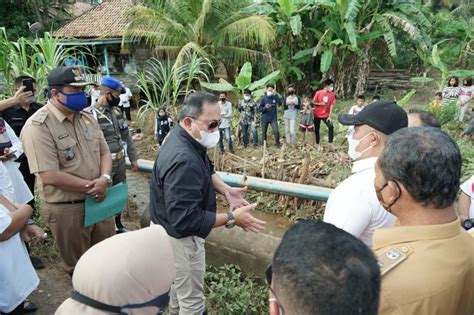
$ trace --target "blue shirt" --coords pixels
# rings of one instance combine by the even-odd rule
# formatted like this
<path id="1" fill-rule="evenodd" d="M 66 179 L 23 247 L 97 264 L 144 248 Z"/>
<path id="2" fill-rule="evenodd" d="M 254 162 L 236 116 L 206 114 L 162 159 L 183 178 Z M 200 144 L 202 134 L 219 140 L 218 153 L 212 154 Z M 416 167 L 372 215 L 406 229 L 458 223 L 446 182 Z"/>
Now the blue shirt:
<path id="1" fill-rule="evenodd" d="M 262 113 L 262 123 L 277 121 L 277 108 L 282 104 L 281 99 L 275 94 L 271 96 L 270 97 L 265 95 L 261 98 L 259 106 L 259 109 Z M 265 108 L 266 104 L 270 104 L 272 108 Z"/>

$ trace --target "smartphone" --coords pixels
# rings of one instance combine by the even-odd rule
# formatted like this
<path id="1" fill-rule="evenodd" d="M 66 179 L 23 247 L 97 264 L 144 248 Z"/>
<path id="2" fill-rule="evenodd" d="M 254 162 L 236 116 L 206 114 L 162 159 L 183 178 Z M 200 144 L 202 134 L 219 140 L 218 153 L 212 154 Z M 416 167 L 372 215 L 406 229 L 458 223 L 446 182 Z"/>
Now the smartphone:
<path id="1" fill-rule="evenodd" d="M 22 84 L 25 88 L 24 91 L 27 92 L 35 92 L 33 79 L 29 78 L 30 79 L 24 79 L 22 80 Z"/>

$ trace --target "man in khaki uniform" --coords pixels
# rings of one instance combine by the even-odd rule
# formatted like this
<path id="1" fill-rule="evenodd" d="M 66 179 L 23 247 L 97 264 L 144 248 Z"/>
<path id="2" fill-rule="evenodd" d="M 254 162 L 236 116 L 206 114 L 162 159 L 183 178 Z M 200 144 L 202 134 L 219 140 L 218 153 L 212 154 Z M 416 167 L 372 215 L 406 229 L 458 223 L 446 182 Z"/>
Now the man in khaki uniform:
<path id="1" fill-rule="evenodd" d="M 376 165 L 376 176 L 374 184 L 380 204 L 399 218 L 396 226 L 375 231 L 373 243 L 373 249 L 379 261 L 382 275 L 382 287 L 380 309 L 380 314 L 441 314 L 472 315 L 474 311 L 474 239 L 462 229 L 453 205 L 457 195 L 462 162 L 459 148 L 451 137 L 439 129 L 430 127 L 404 128 L 389 136 L 386 146 Z"/>
<path id="2" fill-rule="evenodd" d="M 82 111 L 88 105 L 84 87 L 88 84 L 75 68 L 60 67 L 55 69 L 48 75 L 49 93 L 49 100 L 46 106 L 37 111 L 27 122 L 21 133 L 21 137 L 31 172 L 37 176 L 41 203 L 41 213 L 44 223 L 48 225 L 56 241 L 63 259 L 64 269 L 71 275 L 81 255 L 93 245 L 115 234 L 114 221 L 110 218 L 87 228 L 84 227 L 84 198 L 89 194 L 99 202 L 104 199 L 108 185 L 111 181 L 110 175 L 112 162 L 109 149 L 97 122 L 91 113 Z"/>

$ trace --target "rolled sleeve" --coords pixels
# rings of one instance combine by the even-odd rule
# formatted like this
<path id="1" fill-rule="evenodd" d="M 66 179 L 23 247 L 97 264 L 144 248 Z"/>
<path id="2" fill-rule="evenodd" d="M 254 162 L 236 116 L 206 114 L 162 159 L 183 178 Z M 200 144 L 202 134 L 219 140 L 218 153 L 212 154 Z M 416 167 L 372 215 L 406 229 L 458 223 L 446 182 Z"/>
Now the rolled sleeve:
<path id="1" fill-rule="evenodd" d="M 215 223 L 216 217 L 215 213 L 201 208 L 200 203 L 201 199 L 209 197 L 203 191 L 205 189 L 199 179 L 205 176 L 199 168 L 188 161 L 181 161 L 173 163 L 168 169 L 163 184 L 165 204 L 168 222 L 177 232 L 183 236 L 195 235 L 205 239 L 212 229 Z"/>

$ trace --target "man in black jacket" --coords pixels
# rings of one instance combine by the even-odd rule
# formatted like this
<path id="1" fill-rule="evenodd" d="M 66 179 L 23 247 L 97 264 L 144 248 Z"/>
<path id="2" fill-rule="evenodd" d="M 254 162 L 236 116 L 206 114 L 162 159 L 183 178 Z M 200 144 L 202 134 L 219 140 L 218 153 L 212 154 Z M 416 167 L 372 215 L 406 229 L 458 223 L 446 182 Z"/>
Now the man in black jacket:
<path id="1" fill-rule="evenodd" d="M 249 204 L 241 195 L 247 188 L 233 188 L 224 183 L 214 171 L 205 149 L 218 145 L 219 137 L 220 110 L 217 99 L 213 94 L 198 91 L 187 98 L 181 110 L 177 127 L 172 130 L 161 148 L 155 164 L 151 180 L 150 199 L 150 215 L 153 223 L 162 225 L 170 236 L 175 258 L 176 272 L 176 279 L 171 291 L 170 314 L 202 314 L 206 311 L 203 286 L 205 266 L 205 239 L 214 227 L 225 226 L 231 229 L 235 224 L 246 231 L 259 232 L 264 229 L 265 222 L 255 218 L 249 213 L 257 204 Z M 230 210 L 226 213 L 216 213 L 216 192 L 223 194 L 230 205 Z"/>

